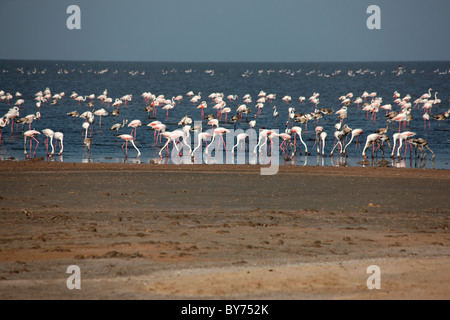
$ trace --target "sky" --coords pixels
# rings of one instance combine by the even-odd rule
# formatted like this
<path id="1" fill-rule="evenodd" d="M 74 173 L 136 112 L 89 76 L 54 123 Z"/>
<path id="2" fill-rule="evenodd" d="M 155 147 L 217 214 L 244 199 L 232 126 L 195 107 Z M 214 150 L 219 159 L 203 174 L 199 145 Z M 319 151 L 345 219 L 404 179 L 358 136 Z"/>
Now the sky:
<path id="1" fill-rule="evenodd" d="M 450 0 L 444 0 L 220 0 L 32 0 L 0 0 L 0 30 L 2 34 L 2 43 L 0 47 L 0 59 L 143 61 L 231 62 L 275 62 L 370 61 L 423 61 L 450 60 Z M 68 30 L 66 22 L 71 15 L 65 12 L 70 5 L 77 5 L 81 9 L 79 30 Z M 370 5 L 377 5 L 380 9 L 380 29 L 369 30 L 365 22 L 372 15 L 365 12 Z"/>

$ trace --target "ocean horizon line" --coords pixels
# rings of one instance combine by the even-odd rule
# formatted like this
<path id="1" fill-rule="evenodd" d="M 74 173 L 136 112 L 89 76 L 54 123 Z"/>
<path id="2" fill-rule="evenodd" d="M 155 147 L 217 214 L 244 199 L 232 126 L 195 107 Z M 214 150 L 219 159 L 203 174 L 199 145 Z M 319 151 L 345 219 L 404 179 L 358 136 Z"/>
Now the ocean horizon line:
<path id="1" fill-rule="evenodd" d="M 0 61 L 23 61 L 54 62 L 80 62 L 123 63 L 188 63 L 211 64 L 215 63 L 222 64 L 232 63 L 245 64 L 245 63 L 252 64 L 262 64 L 266 63 L 275 64 L 300 64 L 304 63 L 307 64 L 318 63 L 316 64 L 327 63 L 400 63 L 443 63 L 450 62 L 450 60 L 364 60 L 342 61 L 187 61 L 179 61 L 150 60 L 146 61 L 142 60 L 97 60 L 95 59 L 91 60 L 69 59 L 18 59 L 0 58 Z"/>

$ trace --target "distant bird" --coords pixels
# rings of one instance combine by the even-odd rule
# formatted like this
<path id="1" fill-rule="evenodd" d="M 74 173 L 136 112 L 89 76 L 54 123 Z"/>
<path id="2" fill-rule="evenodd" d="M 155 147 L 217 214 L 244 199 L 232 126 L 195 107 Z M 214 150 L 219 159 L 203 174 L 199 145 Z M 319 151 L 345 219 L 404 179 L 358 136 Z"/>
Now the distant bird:
<path id="1" fill-rule="evenodd" d="M 118 135 L 118 133 L 119 129 L 125 127 L 126 124 L 128 123 L 128 119 L 124 118 L 122 122 L 122 125 L 121 123 L 117 123 L 113 124 L 111 128 L 110 127 L 111 132 L 112 130 L 116 130 L 116 135 Z"/>
<path id="2" fill-rule="evenodd" d="M 101 122 L 102 116 L 107 116 L 108 114 L 108 112 L 103 108 L 96 110 L 93 114 L 100 117 L 99 125 L 101 129 Z"/>
<path id="3" fill-rule="evenodd" d="M 278 113 L 277 108 L 275 105 L 273 108 L 273 116 L 275 117 L 276 121 L 275 120 L 275 125 L 277 124 L 277 120 L 279 115 L 279 111 Z"/>
<path id="4" fill-rule="evenodd" d="M 68 113 L 65 115 L 75 117 L 79 117 L 79 115 L 78 111 L 73 111 Z"/>

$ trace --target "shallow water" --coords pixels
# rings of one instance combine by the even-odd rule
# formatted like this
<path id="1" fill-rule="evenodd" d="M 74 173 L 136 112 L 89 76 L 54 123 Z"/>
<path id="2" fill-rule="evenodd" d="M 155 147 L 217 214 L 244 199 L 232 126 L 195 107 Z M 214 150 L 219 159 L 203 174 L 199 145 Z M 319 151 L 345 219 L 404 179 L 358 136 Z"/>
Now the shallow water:
<path id="1" fill-rule="evenodd" d="M 252 120 L 257 111 L 255 107 L 258 94 L 261 90 L 276 95 L 276 99 L 265 103 L 261 114 L 256 117 L 258 127 L 262 126 L 284 132 L 288 118 L 288 107 L 294 107 L 297 113 L 314 112 L 315 106 L 307 100 L 315 92 L 320 94 L 318 108 L 333 108 L 336 112 L 342 105 L 338 98 L 351 92 L 353 101 L 365 91 L 374 92 L 383 99 L 383 104 L 391 104 L 394 111 L 401 109 L 394 103 L 393 92 L 398 91 L 402 98 L 410 93 L 412 102 L 432 88 L 432 100 L 436 91 L 441 103 L 434 105 L 431 111 L 433 116 L 449 110 L 449 79 L 450 62 L 334 63 L 161 63 L 37 61 L 1 60 L 0 65 L 0 89 L 13 95 L 19 91 L 25 101 L 20 110 L 20 117 L 37 112 L 35 93 L 49 88 L 53 94 L 64 92 L 66 96 L 53 106 L 47 103 L 40 108 L 41 118 L 33 122 L 31 127 L 40 131 L 47 128 L 64 133 L 64 151 L 63 156 L 46 159 L 50 161 L 79 162 L 108 162 L 173 163 L 164 152 L 162 160 L 158 155 L 161 146 L 154 141 L 154 132 L 145 127 L 150 121 L 159 120 L 167 125 L 168 132 L 182 127 L 177 124 L 187 114 L 195 121 L 201 121 L 200 111 L 196 108 L 203 99 L 209 104 L 204 113 L 218 115 L 208 94 L 219 92 L 228 95 L 238 95 L 238 100 L 231 102 L 224 99 L 232 110 L 228 117 L 234 115 L 237 106 L 243 104 L 242 96 L 249 93 L 252 98 L 248 120 Z M 427 139 L 436 156 L 432 161 L 429 151 L 424 159 L 409 155 L 403 160 L 392 160 L 389 156 L 391 151 L 387 145 L 385 161 L 379 151 L 375 159 L 364 161 L 361 154 L 366 136 L 379 128 L 386 127 L 385 112 L 381 109 L 376 120 L 372 120 L 355 104 L 351 104 L 344 123 L 353 128 L 360 128 L 365 131 L 360 137 L 361 149 L 355 150 L 355 144 L 350 145 L 348 157 L 329 156 L 334 144 L 334 125 L 339 121 L 335 114 L 323 117 L 318 123 L 328 134 L 326 145 L 326 157 L 318 157 L 314 146 L 315 138 L 314 123 L 310 121 L 303 128 L 303 138 L 311 152 L 308 157 L 304 153 L 286 161 L 280 150 L 280 164 L 324 166 L 388 166 L 418 168 L 450 169 L 450 127 L 447 120 L 442 122 L 431 119 L 424 129 L 423 112 L 421 105 L 412 109 L 413 120 L 407 129 L 416 132 L 418 137 Z M 87 106 L 88 99 L 80 104 L 69 97 L 73 91 L 83 96 L 102 94 L 105 89 L 113 100 L 132 93 L 134 99 L 120 107 L 120 115 L 103 117 L 101 128 L 98 116 L 94 122 L 90 157 L 83 140 L 82 118 L 70 118 L 67 113 L 76 110 L 80 113 L 93 109 Z M 0 159 L 25 160 L 22 124 L 12 134 L 10 126 L 4 128 L 0 148 Z M 109 128 L 116 122 L 122 122 L 123 117 L 130 120 L 139 119 L 144 123 L 137 131 L 136 144 L 142 154 L 136 159 L 137 152 L 129 145 L 126 159 L 121 148 L 123 142 Z M 158 106 L 156 116 L 149 119 L 145 110 L 146 103 L 141 96 L 144 91 L 170 98 L 181 94 L 184 99 L 172 109 L 167 118 L 165 110 Z M 46 158 L 45 135 L 37 136 L 40 143 L 35 156 Z M 4 115 L 17 100 L 15 96 L 9 103 L 0 101 L 0 114 Z M 202 94 L 202 99 L 196 104 L 191 103 L 186 93 L 190 91 Z M 110 112 L 116 107 L 102 105 L 96 97 L 94 109 L 104 108 Z M 236 124 L 236 129 L 248 130 L 248 122 L 242 120 Z M 389 138 L 398 131 L 398 123 L 392 123 L 389 128 Z M 280 99 L 287 94 L 293 98 L 289 105 Z M 233 130 L 233 124 L 223 122 L 219 125 Z M 118 133 L 130 133 L 131 128 L 123 127 Z M 273 117 L 273 106 L 277 106 L 278 118 Z M 307 98 L 302 105 L 298 99 L 301 95 Z M 245 162 L 253 163 L 247 154 Z M 211 128 L 203 121 L 204 130 Z"/>

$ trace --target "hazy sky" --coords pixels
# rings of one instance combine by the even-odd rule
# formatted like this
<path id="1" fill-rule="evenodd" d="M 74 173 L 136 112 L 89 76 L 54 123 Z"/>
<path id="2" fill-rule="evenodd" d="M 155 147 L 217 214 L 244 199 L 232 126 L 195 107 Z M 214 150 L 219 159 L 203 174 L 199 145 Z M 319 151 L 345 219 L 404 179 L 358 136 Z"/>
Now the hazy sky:
<path id="1" fill-rule="evenodd" d="M 151 61 L 267 61 L 279 62 L 316 61 L 375 61 L 450 60 L 450 0 L 249 0 L 70 0 L 0 0 L 0 27 L 2 38 L 0 49 L 0 59 L 55 59 L 78 60 Z M 81 8 L 81 30 L 69 30 L 65 25 L 70 15 L 66 13 L 67 6 L 74 4 Z M 365 24 L 370 15 L 365 12 L 369 5 L 378 5 L 381 10 L 381 30 L 369 30 Z"/>

